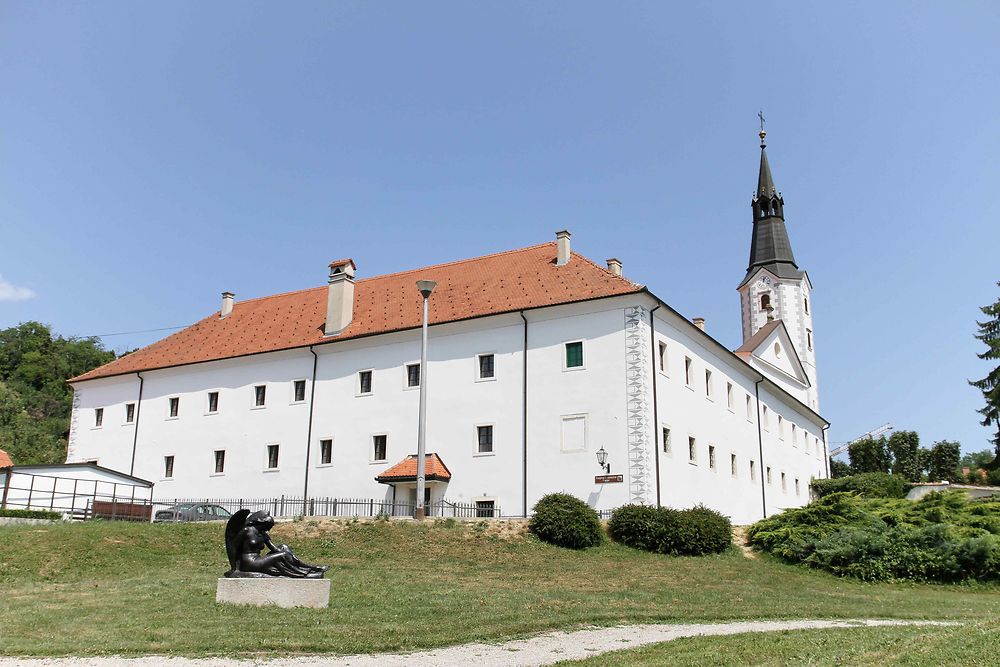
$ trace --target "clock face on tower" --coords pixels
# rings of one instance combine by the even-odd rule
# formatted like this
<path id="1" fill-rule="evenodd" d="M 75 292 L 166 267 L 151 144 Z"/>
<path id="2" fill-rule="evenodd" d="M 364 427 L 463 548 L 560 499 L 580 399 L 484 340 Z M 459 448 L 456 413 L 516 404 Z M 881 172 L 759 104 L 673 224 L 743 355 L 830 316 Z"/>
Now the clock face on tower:
<path id="1" fill-rule="evenodd" d="M 771 278 L 765 275 L 758 280 L 757 285 L 760 288 L 770 288 L 772 284 Z"/>

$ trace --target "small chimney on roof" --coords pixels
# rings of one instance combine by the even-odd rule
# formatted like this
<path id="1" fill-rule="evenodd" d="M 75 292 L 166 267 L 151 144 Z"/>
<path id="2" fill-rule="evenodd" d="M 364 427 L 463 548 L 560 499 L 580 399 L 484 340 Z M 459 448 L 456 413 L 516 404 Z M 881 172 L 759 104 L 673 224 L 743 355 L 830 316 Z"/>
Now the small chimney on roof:
<path id="1" fill-rule="evenodd" d="M 617 276 L 622 276 L 622 265 L 621 261 L 615 258 L 610 258 L 606 260 L 608 270 L 613 274 Z"/>
<path id="2" fill-rule="evenodd" d="M 556 265 L 561 266 L 566 265 L 569 261 L 571 256 L 570 243 L 571 233 L 566 230 L 556 232 L 557 248 L 557 258 Z"/>
<path id="3" fill-rule="evenodd" d="M 705 318 L 701 317 L 694 317 L 692 321 L 695 326 L 701 330 L 705 332 Z"/>
<path id="4" fill-rule="evenodd" d="M 330 263 L 327 310 L 324 331 L 325 335 L 332 336 L 341 333 L 352 322 L 354 301 L 354 278 L 356 267 L 352 259 L 348 258 Z"/>
<path id="5" fill-rule="evenodd" d="M 228 291 L 222 292 L 222 301 L 220 315 L 220 319 L 224 319 L 232 313 L 234 302 L 235 294 Z"/>

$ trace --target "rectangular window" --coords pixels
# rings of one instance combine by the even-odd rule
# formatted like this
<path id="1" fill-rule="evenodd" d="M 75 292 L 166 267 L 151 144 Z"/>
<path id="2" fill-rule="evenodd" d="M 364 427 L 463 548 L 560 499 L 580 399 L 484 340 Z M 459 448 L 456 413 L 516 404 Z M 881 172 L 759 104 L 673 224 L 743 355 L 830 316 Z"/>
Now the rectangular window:
<path id="1" fill-rule="evenodd" d="M 103 423 L 103 419 L 104 409 L 102 408 L 95 408 L 95 427 L 102 427 Z"/>
<path id="2" fill-rule="evenodd" d="M 174 463 L 174 455 L 164 456 L 164 479 L 173 479 Z"/>
<path id="3" fill-rule="evenodd" d="M 407 383 L 406 387 L 419 387 L 420 383 L 420 363 L 410 364 L 406 365 Z"/>
<path id="4" fill-rule="evenodd" d="M 767 465 L 766 470 L 766 482 L 769 486 L 770 485 L 772 484 L 772 480 L 771 467 Z"/>
<path id="5" fill-rule="evenodd" d="M 668 359 L 667 354 L 667 344 L 661 341 L 658 345 L 658 352 L 659 350 L 658 360 L 659 370 L 664 373 L 667 373 L 668 366 L 667 363 Z"/>
<path id="6" fill-rule="evenodd" d="M 787 492 L 786 474 L 785 472 L 781 472 L 781 477 L 780 475 L 781 482 L 781 486 L 782 492 Z"/>
<path id="7" fill-rule="evenodd" d="M 749 470 L 751 482 L 756 480 L 756 462 L 753 460 L 749 460 Z"/>
<path id="8" fill-rule="evenodd" d="M 475 501 L 476 513 L 476 518 L 492 518 L 495 514 L 495 501 L 491 500 L 484 501 Z"/>
<path id="9" fill-rule="evenodd" d="M 215 474 L 220 474 L 224 473 L 225 465 L 225 450 L 216 450 L 214 453 L 214 457 L 215 463 L 214 470 Z"/>
<path id="10" fill-rule="evenodd" d="M 332 463 L 332 439 L 320 439 L 320 464 L 326 465 Z"/>
<path id="11" fill-rule="evenodd" d="M 799 479 L 795 477 L 794 483 L 795 493 L 796 497 L 800 495 L 800 486 Z"/>
<path id="12" fill-rule="evenodd" d="M 793 447 L 797 447 L 797 428 L 795 424 L 791 424 L 791 440 Z"/>
<path id="13" fill-rule="evenodd" d="M 712 371 L 705 369 L 705 393 L 707 397 L 711 398 L 712 390 Z"/>
<path id="14" fill-rule="evenodd" d="M 279 444 L 269 444 L 267 447 L 267 469 L 274 470 L 278 468 L 279 460 Z"/>
<path id="15" fill-rule="evenodd" d="M 208 393 L 208 400 L 207 413 L 214 413 L 218 412 L 219 398 L 219 392 L 215 391 Z"/>
<path id="16" fill-rule="evenodd" d="M 584 366 L 583 345 L 582 341 L 570 342 L 565 344 L 565 365 L 567 369 L 574 368 L 581 368 Z"/>
<path id="17" fill-rule="evenodd" d="M 254 403 L 255 407 L 264 407 L 266 402 L 266 385 L 258 385 L 254 387 Z"/>
<path id="18" fill-rule="evenodd" d="M 811 330 L 806 329 L 807 339 L 807 344 L 808 348 L 810 351 L 813 349 L 812 334 Z"/>
<path id="19" fill-rule="evenodd" d="M 379 462 L 387 460 L 387 435 L 381 434 L 372 436 L 373 450 L 373 461 Z"/>
<path id="20" fill-rule="evenodd" d="M 662 438 L 662 448 L 664 453 L 670 455 L 672 450 L 671 437 L 671 432 L 669 427 L 663 427 L 661 436 Z"/>
<path id="21" fill-rule="evenodd" d="M 365 370 L 358 373 L 358 381 L 359 385 L 358 388 L 359 394 L 371 394 L 372 392 L 373 370 Z"/>
<path id="22" fill-rule="evenodd" d="M 727 382 L 727 406 L 731 411 L 734 407 L 733 386 L 731 382 Z"/>
<path id="23" fill-rule="evenodd" d="M 696 439 L 693 437 L 689 437 L 689 463 L 696 463 Z"/>
<path id="24" fill-rule="evenodd" d="M 306 380 L 295 380 L 293 386 L 293 402 L 304 402 L 306 397 Z"/>
<path id="25" fill-rule="evenodd" d="M 777 420 L 778 438 L 783 441 L 784 438 L 784 421 L 782 416 L 778 414 Z"/>
<path id="26" fill-rule="evenodd" d="M 803 302 L 804 300 L 804 312 L 809 315 L 809 305 L 808 298 L 804 296 Z"/>
<path id="27" fill-rule="evenodd" d="M 477 453 L 484 454 L 489 453 L 493 453 L 494 449 L 493 436 L 493 425 L 484 425 L 482 426 L 477 426 Z"/>
<path id="28" fill-rule="evenodd" d="M 482 354 L 478 356 L 478 379 L 482 380 L 489 379 L 493 379 L 495 376 L 495 358 L 493 354 Z"/>
<path id="29" fill-rule="evenodd" d="M 179 397 L 170 397 L 169 400 L 169 417 L 178 417 L 179 413 Z"/>
<path id="30" fill-rule="evenodd" d="M 716 465 L 715 446 L 709 445 L 708 449 L 709 457 L 709 466 L 711 470 L 716 470 Z"/>
<path id="31" fill-rule="evenodd" d="M 135 420 L 135 403 L 129 403 L 125 405 L 125 423 L 133 423 Z"/>
<path id="32" fill-rule="evenodd" d="M 685 357 L 685 383 L 690 386 L 691 384 L 692 359 L 688 357 Z"/>
<path id="33" fill-rule="evenodd" d="M 731 476 L 736 477 L 738 473 L 737 466 L 737 458 L 735 454 L 731 454 Z"/>
<path id="34" fill-rule="evenodd" d="M 752 404 L 752 398 L 748 393 L 746 396 L 746 418 L 752 421 L 753 417 Z"/>
<path id="35" fill-rule="evenodd" d="M 568 415 L 561 418 L 561 452 L 585 451 L 587 448 L 587 419 L 586 415 Z"/>
<path id="36" fill-rule="evenodd" d="M 769 412 L 767 406 L 762 406 L 762 425 L 765 430 L 769 430 L 770 421 L 769 418 Z"/>

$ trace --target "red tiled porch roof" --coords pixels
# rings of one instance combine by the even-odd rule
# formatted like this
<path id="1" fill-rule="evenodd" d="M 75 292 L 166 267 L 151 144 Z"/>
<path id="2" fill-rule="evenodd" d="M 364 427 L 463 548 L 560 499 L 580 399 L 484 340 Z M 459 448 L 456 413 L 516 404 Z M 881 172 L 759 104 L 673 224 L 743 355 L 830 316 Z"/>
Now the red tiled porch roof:
<path id="1" fill-rule="evenodd" d="M 389 468 L 375 478 L 377 482 L 387 484 L 402 482 L 412 482 L 417 480 L 417 455 L 413 454 L 408 456 L 397 464 Z M 425 454 L 425 481 L 441 481 L 446 482 L 450 480 L 451 474 L 447 467 L 436 453 Z"/>
<path id="2" fill-rule="evenodd" d="M 10 467 L 14 465 L 12 460 L 8 454 L 4 450 L 0 449 L 0 468 Z"/>

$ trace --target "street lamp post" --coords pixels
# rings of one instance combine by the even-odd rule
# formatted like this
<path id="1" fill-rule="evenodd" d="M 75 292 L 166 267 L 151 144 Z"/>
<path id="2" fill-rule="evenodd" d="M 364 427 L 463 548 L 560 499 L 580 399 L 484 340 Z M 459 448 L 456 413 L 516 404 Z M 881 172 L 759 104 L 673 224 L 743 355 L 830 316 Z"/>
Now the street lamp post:
<path id="1" fill-rule="evenodd" d="M 423 300 L 423 308 L 419 386 L 418 444 L 417 461 L 416 502 L 414 519 L 423 520 L 426 514 L 424 501 L 425 487 L 425 463 L 426 445 L 425 440 L 426 422 L 427 370 L 428 320 L 428 306 L 429 298 L 436 286 L 436 282 L 428 280 L 419 280 L 415 282 Z"/>

